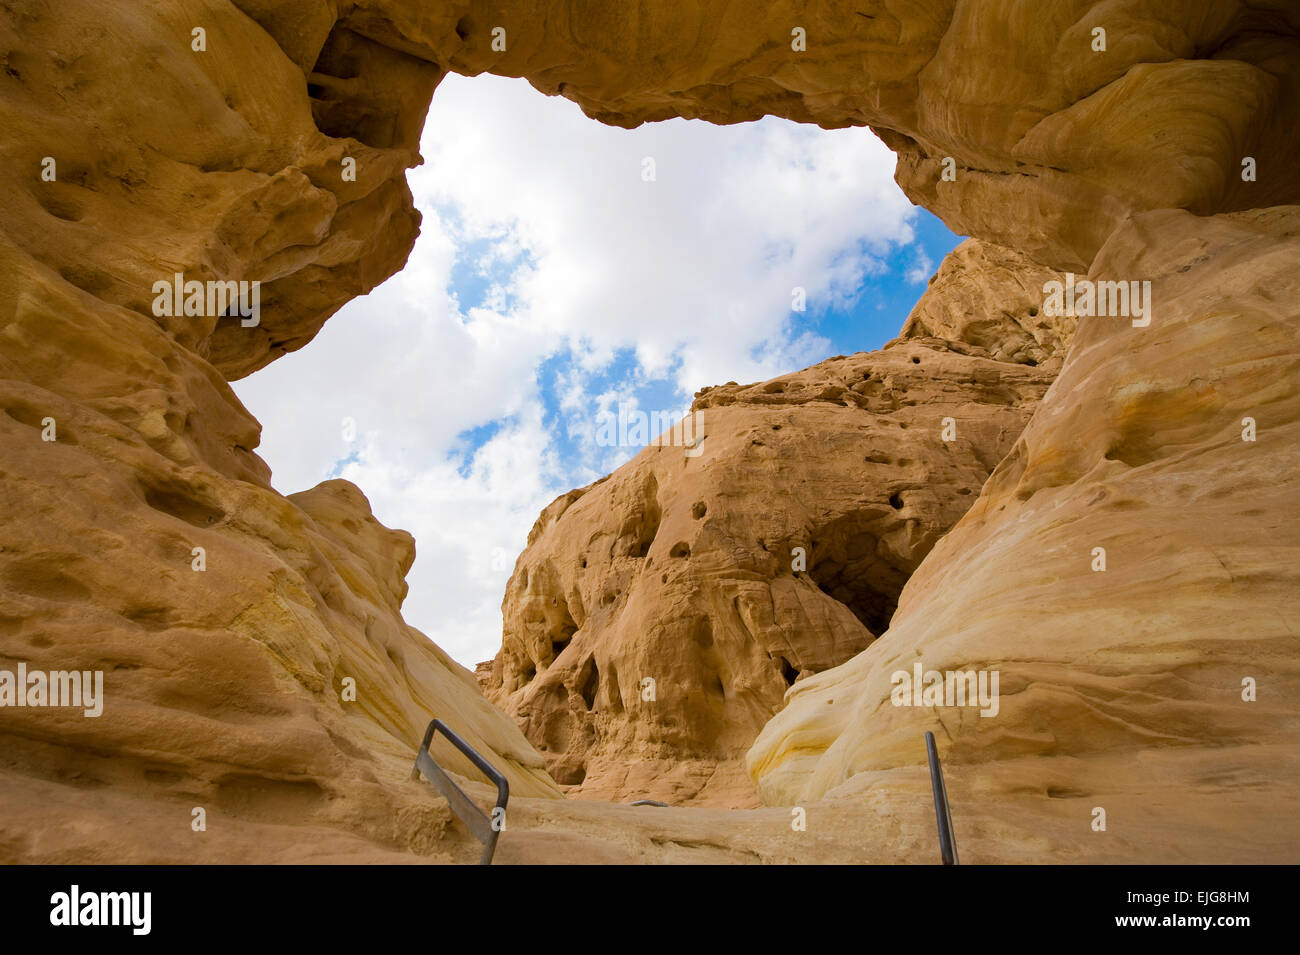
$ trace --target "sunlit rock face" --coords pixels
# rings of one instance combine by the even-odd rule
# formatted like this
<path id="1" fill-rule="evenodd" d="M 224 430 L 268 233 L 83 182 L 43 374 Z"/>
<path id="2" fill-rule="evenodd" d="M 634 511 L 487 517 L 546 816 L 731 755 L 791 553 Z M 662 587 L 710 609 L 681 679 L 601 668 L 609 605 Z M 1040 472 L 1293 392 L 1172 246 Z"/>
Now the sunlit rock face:
<path id="1" fill-rule="evenodd" d="M 927 337 L 899 339 L 881 351 L 838 358 L 764 383 L 704 388 L 690 416 L 609 477 L 559 498 L 542 513 L 506 589 L 503 644 L 487 682 L 490 697 L 515 715 L 556 779 L 587 798 L 653 798 L 678 804 L 746 806 L 757 800 L 739 759 L 795 682 L 848 660 L 888 627 L 903 584 L 940 537 L 967 509 L 994 466 L 1011 448 L 1052 378 L 1025 350 L 1050 359 L 1069 339 L 1044 336 L 1045 346 L 1032 345 L 1016 318 L 1034 328 L 1041 283 L 1059 276 L 1029 262 L 989 269 L 990 249 L 982 243 L 934 284 L 916 309 L 943 331 L 965 321 L 981 344 L 931 338 L 919 318 L 909 326 Z M 973 283 L 997 303 L 982 322 L 973 318 L 964 292 Z"/>
<path id="2" fill-rule="evenodd" d="M 445 714 L 510 777 L 521 806 L 501 851 L 527 861 L 922 860 L 931 834 L 919 732 L 938 729 L 967 860 L 1292 861 L 1297 796 L 1294 559 L 1296 215 L 1298 12 L 1290 1 L 1078 3 L 643 4 L 260 0 L 142 4 L 25 0 L 0 13 L 0 188 L 5 210 L 0 247 L 0 667 L 104 672 L 104 710 L 0 709 L 0 857 L 5 861 L 297 861 L 473 858 L 472 846 L 427 787 L 401 781 L 425 720 Z M 549 546 L 553 565 L 511 585 L 500 691 L 550 749 L 544 758 L 459 668 L 399 617 L 410 538 L 377 525 L 359 491 L 337 481 L 286 499 L 255 453 L 260 429 L 226 384 L 309 342 L 335 309 L 401 268 L 419 226 L 406 186 L 429 97 L 445 71 L 518 75 L 618 126 L 681 115 L 729 124 L 771 114 L 830 127 L 869 123 L 900 156 L 897 178 L 909 196 L 984 243 L 954 253 L 909 321 L 905 342 L 786 377 L 787 392 L 724 386 L 701 395 L 702 455 L 660 448 L 545 517 L 520 566 Z M 810 834 L 792 837 L 785 812 L 629 819 L 623 810 L 559 800 L 545 763 L 595 795 L 641 788 L 616 746 L 659 765 L 674 798 L 737 804 L 751 797 L 735 759 L 761 727 L 746 768 L 768 802 L 809 801 Z M 1028 314 L 1041 265 L 1101 280 L 1152 282 L 1151 325 L 1081 318 L 1064 369 L 1019 435 L 1071 332 L 1054 316 Z M 890 705 L 891 673 L 920 661 L 928 669 L 999 668 L 998 715 Z M 159 307 L 155 286 L 182 280 L 261 282 L 257 317 Z M 915 441 L 948 402 L 959 430 L 946 453 Z M 655 703 L 673 724 L 629 721 L 643 678 L 659 676 Z M 506 681 L 505 657 L 521 680 L 526 656 L 563 710 Z M 876 542 L 867 601 L 845 526 Z M 810 537 L 807 572 L 785 569 L 797 536 Z M 583 645 L 578 628 L 609 621 L 608 643 Z M 826 476 L 798 473 L 781 449 L 821 464 Z M 547 658 L 545 640 L 573 626 L 568 647 Z M 595 537 L 546 541 L 565 521 Z M 760 496 L 805 479 L 817 494 Z M 658 621 L 673 631 L 663 642 L 631 629 Z M 579 560 L 598 544 L 605 561 L 585 577 Z M 611 529 L 592 501 L 627 517 Z M 878 621 L 907 577 L 886 631 Z"/>
<path id="3" fill-rule="evenodd" d="M 5 55 L 0 81 L 0 179 L 5 208 L 0 267 L 0 670 L 102 672 L 102 714 L 88 718 L 79 707 L 0 708 L 0 857 L 7 861 L 98 861 L 386 858 L 398 853 L 436 854 L 447 812 L 404 778 L 427 721 L 442 715 L 503 768 L 518 794 L 559 796 L 538 755 L 511 721 L 484 700 L 471 674 L 403 622 L 399 611 L 415 546 L 409 535 L 380 526 L 357 488 L 338 480 L 287 498 L 271 489 L 269 468 L 255 455 L 260 429 L 226 383 L 310 337 L 329 312 L 400 267 L 417 230 L 401 171 L 413 162 L 421 115 L 438 70 L 395 53 L 373 55 L 367 79 L 406 101 L 382 130 L 341 110 L 314 110 L 306 75 L 259 26 L 229 4 L 24 3 L 0 15 Z M 153 283 L 170 284 L 176 272 L 187 280 L 261 280 L 260 321 L 160 308 Z M 348 46 L 340 34 L 318 58 L 347 73 Z M 439 754 L 460 773 L 474 770 L 449 748 Z M 206 812 L 208 842 L 192 828 L 195 807 Z M 192 49 L 191 28 L 206 27 L 206 52 Z M 359 162 L 355 183 L 341 175 L 345 155 Z"/>
<path id="4" fill-rule="evenodd" d="M 982 353 L 993 359 L 1037 366 L 1054 374 L 1062 365 L 1076 322 L 1076 317 L 1044 309 L 1044 285 L 1064 280 L 1061 275 L 1034 262 L 1022 253 L 973 238 L 964 242 L 946 256 L 905 323 L 900 338 L 935 338 L 981 349 Z"/>
<path id="5" fill-rule="evenodd" d="M 1224 813 L 1259 813 L 1259 819 L 1209 828 L 1184 850 L 1187 858 L 1226 857 L 1241 830 L 1263 827 L 1293 845 L 1294 821 L 1283 808 L 1296 794 L 1295 732 L 1300 691 L 1295 590 L 1298 425 L 1300 208 L 1292 206 L 1200 219 L 1178 210 L 1147 213 L 1114 233 L 1095 262 L 1089 278 L 1144 276 L 1151 280 L 1152 322 L 1142 328 L 1123 318 L 1080 318 L 1069 359 L 1013 451 L 996 469 L 973 507 L 908 580 L 889 633 L 847 664 L 797 684 L 748 755 L 749 768 L 770 803 L 814 800 L 862 786 L 854 777 L 917 761 L 922 731 L 932 730 L 945 741 L 950 765 L 976 783 L 990 807 L 1028 787 L 1074 816 L 1083 843 L 1092 809 L 1121 799 L 1191 827 L 1216 799 Z M 895 705 L 896 672 L 988 670 L 1000 673 L 1000 706 L 986 717 L 973 707 Z M 1133 821 L 1120 830 L 1126 846 L 1149 845 Z M 1168 841 L 1168 820 L 1148 840 Z"/>

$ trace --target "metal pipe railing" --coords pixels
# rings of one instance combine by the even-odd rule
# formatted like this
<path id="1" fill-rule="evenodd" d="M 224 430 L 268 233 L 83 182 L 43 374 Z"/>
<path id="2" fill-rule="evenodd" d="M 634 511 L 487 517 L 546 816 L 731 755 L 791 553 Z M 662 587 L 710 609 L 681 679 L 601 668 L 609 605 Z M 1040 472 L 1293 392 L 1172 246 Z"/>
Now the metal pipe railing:
<path id="1" fill-rule="evenodd" d="M 471 746 L 438 719 L 433 719 L 427 728 L 410 776 L 410 780 L 418 780 L 422 771 L 430 782 L 446 799 L 455 814 L 476 838 L 485 845 L 479 865 L 490 865 L 504 821 L 504 814 L 509 796 L 509 785 L 504 775 L 493 766 Z M 497 799 L 491 819 L 479 808 L 433 759 L 429 750 L 436 731 L 441 731 L 446 738 L 478 768 L 497 788 Z"/>
<path id="2" fill-rule="evenodd" d="M 933 733 L 926 731 L 925 737 L 938 829 L 941 857 L 944 865 L 959 865 L 953 824 L 944 779 Z"/>

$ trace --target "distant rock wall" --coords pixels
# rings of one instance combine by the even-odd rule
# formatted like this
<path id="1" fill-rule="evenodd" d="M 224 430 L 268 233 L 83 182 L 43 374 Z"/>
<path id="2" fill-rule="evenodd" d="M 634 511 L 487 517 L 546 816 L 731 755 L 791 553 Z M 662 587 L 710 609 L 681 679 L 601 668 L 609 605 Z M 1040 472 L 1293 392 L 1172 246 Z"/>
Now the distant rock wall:
<path id="1" fill-rule="evenodd" d="M 489 695 L 516 717 L 558 781 L 593 799 L 656 798 L 676 804 L 751 806 L 756 798 L 739 760 L 794 682 L 848 660 L 888 627 L 902 586 L 935 543 L 968 508 L 995 464 L 1009 452 L 1052 378 L 1028 353 L 1060 363 L 1055 351 L 1068 345 L 1068 324 L 1033 318 L 1043 283 L 1058 274 L 1014 257 L 983 243 L 967 243 L 957 265 L 944 271 L 916 308 L 938 325 L 942 316 L 963 315 L 979 344 L 933 339 L 916 318 L 908 326 L 928 337 L 897 340 L 881 351 L 837 358 L 761 384 L 705 388 L 696 398 L 691 417 L 607 478 L 559 498 L 541 514 L 506 589 L 503 645 L 488 678 Z M 971 318 L 970 287 L 984 291 L 985 319 Z M 1039 333 L 1046 344 L 1026 343 L 1026 327 Z M 958 332 L 955 318 L 941 330 Z"/>

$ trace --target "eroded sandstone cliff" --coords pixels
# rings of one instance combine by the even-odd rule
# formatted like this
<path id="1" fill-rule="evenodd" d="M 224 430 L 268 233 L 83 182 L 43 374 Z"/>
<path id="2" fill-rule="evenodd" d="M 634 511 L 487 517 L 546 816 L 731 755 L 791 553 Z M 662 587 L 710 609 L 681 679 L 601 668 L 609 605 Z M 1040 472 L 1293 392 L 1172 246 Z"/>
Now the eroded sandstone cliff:
<path id="1" fill-rule="evenodd" d="M 0 12 L 0 191 L 0 447 L 0 651 L 7 665 L 107 671 L 103 717 L 6 708 L 0 715 L 0 848 L 8 861 L 466 858 L 465 837 L 425 786 L 400 782 L 423 719 L 450 711 L 526 793 L 501 851 L 520 860 L 914 860 L 933 857 L 918 732 L 939 728 L 966 860 L 1294 860 L 1297 702 L 1294 661 L 1295 355 L 1295 223 L 1300 13 L 1291 1 L 997 3 L 978 0 L 660 4 L 254 0 L 142 4 L 20 0 Z M 520 76 L 620 126 L 680 115 L 727 123 L 773 114 L 830 127 L 870 123 L 899 155 L 899 183 L 952 227 L 1062 270 L 1153 283 L 1154 320 L 1143 330 L 1110 319 L 1081 323 L 1067 362 L 1026 429 L 949 536 L 922 554 L 954 512 L 943 495 L 976 479 L 972 459 L 944 471 L 911 539 L 890 507 L 870 536 L 894 540 L 911 576 L 883 635 L 814 593 L 744 538 L 732 559 L 714 535 L 730 523 L 701 461 L 725 443 L 729 461 L 764 462 L 782 415 L 823 415 L 833 442 L 844 420 L 909 420 L 916 408 L 876 415 L 856 369 L 895 374 L 900 355 L 940 369 L 997 367 L 999 381 L 1038 381 L 1061 333 L 1020 322 L 989 334 L 990 308 L 913 313 L 907 343 L 789 378 L 842 389 L 849 406 L 722 388 L 702 414 L 742 424 L 706 437 L 703 459 L 634 468 L 673 491 L 653 543 L 659 575 L 698 558 L 671 555 L 679 541 L 711 557 L 720 573 L 704 590 L 660 590 L 722 619 L 743 584 L 829 621 L 783 711 L 763 731 L 747 763 L 769 801 L 809 800 L 809 830 L 793 835 L 787 813 L 623 809 L 557 799 L 538 752 L 476 692 L 472 678 L 399 620 L 409 540 L 374 523 L 358 491 L 335 483 L 285 499 L 254 452 L 259 429 L 225 384 L 308 342 L 335 309 L 400 268 L 419 224 L 404 183 L 429 97 L 445 70 Z M 889 706 L 890 669 L 917 659 L 934 666 L 1006 668 L 998 718 Z M 738 659 L 751 711 L 705 699 L 695 708 L 723 730 L 728 760 L 778 700 L 776 613 Z M 261 319 L 154 315 L 151 287 L 178 272 L 190 278 L 264 281 Z M 596 615 L 607 580 L 632 593 L 630 554 L 582 578 L 569 545 L 542 590 Z M 541 664 L 552 624 L 523 588 L 515 593 L 531 635 L 518 646 Z M 879 505 L 877 489 L 842 491 L 848 468 L 822 488 L 844 515 Z M 783 543 L 819 527 L 815 504 L 791 519 L 764 516 Z M 1001 402 L 982 435 L 1018 433 L 1026 407 Z M 612 478 L 571 504 L 615 491 L 630 514 L 646 488 Z M 701 641 L 679 645 L 683 673 L 724 672 L 718 659 L 698 667 Z M 657 614 L 617 599 L 609 604 L 630 622 Z M 921 460 L 875 425 L 891 457 Z M 1112 813 L 1105 834 L 1088 825 L 1097 805 Z M 190 826 L 196 805 L 210 810 L 206 834 Z M 1093 548 L 1106 547 L 1107 571 L 1091 570 Z M 346 676 L 357 679 L 357 702 L 341 698 Z M 811 673 L 862 646 L 848 664 Z"/>
<path id="2" fill-rule="evenodd" d="M 951 771 L 979 793 L 987 820 L 1031 790 L 1057 818 L 1073 817 L 1082 841 L 1096 810 L 1125 803 L 1125 812 L 1094 838 L 1157 848 L 1171 859 L 1223 858 L 1230 840 L 1268 858 L 1293 858 L 1295 827 L 1284 807 L 1295 793 L 1297 706 L 1300 695 L 1294 567 L 1300 544 L 1294 517 L 1300 494 L 1295 476 L 1300 425 L 1298 321 L 1300 206 L 1200 218 L 1175 210 L 1147 213 L 1115 232 L 1094 262 L 1091 277 L 1145 275 L 1152 282 L 1153 320 L 1143 328 L 1124 318 L 1080 319 L 1071 356 L 1012 453 L 999 464 L 976 503 L 909 580 L 888 635 L 848 663 L 797 685 L 748 756 L 766 802 L 787 803 L 863 792 L 889 769 L 917 761 L 917 738 L 929 728 L 944 741 Z M 919 664 L 931 671 L 994 670 L 1000 672 L 1001 709 L 990 719 L 970 707 L 892 705 L 893 674 Z"/>
<path id="3" fill-rule="evenodd" d="M 447 815 L 423 791 L 398 785 L 429 718 L 444 715 L 503 767 L 518 794 L 559 796 L 539 757 L 507 717 L 484 701 L 471 674 L 402 621 L 399 610 L 415 548 L 409 535 L 379 526 L 358 489 L 338 481 L 286 498 L 271 488 L 269 468 L 255 455 L 260 429 L 225 382 L 283 353 L 307 327 L 400 267 L 418 222 L 400 174 L 413 160 L 423 100 L 410 100 L 411 122 L 372 145 L 323 133 L 314 120 L 305 76 L 259 26 L 230 4 L 20 3 L 1 14 L 4 224 L 0 247 L 0 652 L 5 670 L 104 672 L 103 712 L 95 718 L 71 708 L 0 708 L 0 774 L 4 859 L 102 861 L 340 857 L 433 852 Z M 210 315 L 155 315 L 153 284 L 180 272 L 188 279 L 262 279 L 261 324 Z M 351 184 L 338 171 L 344 152 L 368 169 Z M 206 811 L 209 841 L 191 828 L 195 807 Z M 440 755 L 459 772 L 474 770 L 449 748 Z M 194 26 L 206 27 L 206 52 L 191 48 Z M 426 99 L 436 70 L 420 67 Z"/>
<path id="4" fill-rule="evenodd" d="M 704 388 L 688 418 L 606 479 L 558 498 L 540 515 L 506 590 L 503 645 L 486 684 L 490 697 L 516 716 L 557 780 L 589 798 L 653 798 L 678 804 L 747 806 L 756 799 L 739 760 L 795 681 L 849 660 L 889 626 L 901 587 L 935 543 L 965 511 L 997 462 L 1010 451 L 1061 360 L 1074 320 L 1040 315 L 1042 284 L 1060 276 L 1009 252 L 972 239 L 953 254 L 917 307 L 904 336 L 881 351 L 831 359 L 807 370 L 754 385 Z"/>

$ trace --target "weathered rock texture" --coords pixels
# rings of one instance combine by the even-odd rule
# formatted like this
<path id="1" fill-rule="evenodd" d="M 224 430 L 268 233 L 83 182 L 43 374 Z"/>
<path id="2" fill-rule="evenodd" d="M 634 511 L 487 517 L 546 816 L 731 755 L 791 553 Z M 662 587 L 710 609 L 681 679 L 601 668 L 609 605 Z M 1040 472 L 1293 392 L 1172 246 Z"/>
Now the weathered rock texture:
<path id="1" fill-rule="evenodd" d="M 977 239 L 968 239 L 947 255 L 903 326 L 900 338 L 934 338 L 976 346 L 986 355 L 996 360 L 1034 365 L 1054 374 L 1061 368 L 1076 322 L 1072 316 L 1049 314 L 1044 308 L 1044 284 L 1064 279 L 1062 275 L 1037 264 L 1023 254 Z"/>
<path id="2" fill-rule="evenodd" d="M 253 453 L 260 430 L 224 380 L 269 360 L 299 332 L 401 265 L 417 223 L 399 173 L 413 161 L 422 101 L 412 103 L 414 124 L 371 146 L 326 135 L 314 124 L 305 78 L 261 28 L 227 4 L 106 5 L 21 3 L 0 13 L 5 68 L 0 76 L 0 180 L 5 208 L 0 258 L 0 667 L 105 672 L 103 716 L 52 708 L 0 708 L 0 859 L 134 860 L 171 857 L 304 858 L 435 852 L 446 811 L 402 779 L 429 717 L 446 716 L 505 769 L 517 793 L 559 796 L 539 757 L 509 719 L 488 704 L 471 675 L 402 621 L 399 609 L 415 547 L 409 535 L 379 526 L 358 489 L 339 481 L 287 498 L 271 489 L 269 468 Z M 246 329 L 235 319 L 154 316 L 152 284 L 179 271 L 189 278 L 264 279 L 263 325 Z M 48 833 L 60 828 L 80 834 L 75 850 L 52 851 Z M 361 157 L 357 184 L 342 182 L 337 162 L 344 153 Z M 207 53 L 190 50 L 193 25 L 207 26 Z M 196 805 L 208 811 L 208 833 L 190 830 Z M 474 770 L 448 747 L 439 753 L 459 772 Z M 355 681 L 355 702 L 344 699 L 345 679 Z M 58 178 L 41 179 L 47 155 Z"/>
<path id="3" fill-rule="evenodd" d="M 875 353 L 831 359 L 804 371 L 755 385 L 706 388 L 695 398 L 691 417 L 607 478 L 558 498 L 542 512 L 506 589 L 503 646 L 489 676 L 489 695 L 518 718 L 557 781 L 593 798 L 654 798 L 678 804 L 749 806 L 755 797 L 739 760 L 796 680 L 846 661 L 887 628 L 903 584 L 942 534 L 963 514 L 997 462 L 1010 450 L 1052 377 L 1032 356 L 1049 359 L 1067 342 L 1071 320 L 1038 316 L 1042 283 L 1057 274 L 972 240 L 929 289 L 908 327 L 922 338 L 900 340 Z M 921 316 L 958 339 L 960 330 L 978 345 L 929 337 Z"/>
<path id="4" fill-rule="evenodd" d="M 988 238 L 1059 268 L 1086 268 L 1110 231 L 1135 211 L 1172 207 L 1203 214 L 1293 201 L 1299 188 L 1289 175 L 1300 139 L 1294 119 L 1300 11 L 1291 0 L 1228 0 L 1219 3 L 1123 2 L 1006 3 L 988 0 L 770 2 L 765 0 L 611 4 L 579 0 L 539 4 L 517 0 L 479 0 L 432 4 L 361 0 L 340 5 L 343 28 L 457 72 L 525 76 L 539 89 L 575 100 L 593 118 L 623 127 L 679 115 L 732 124 L 771 114 L 830 127 L 870 124 L 900 156 L 897 178 L 912 199 L 939 214 L 956 232 Z M 332 28 L 324 4 L 239 0 L 304 68 Z M 1239 177 L 1243 156 L 1255 157 L 1262 175 L 1252 184 Z M 941 180 L 945 157 L 955 160 L 956 181 Z M 806 51 L 791 49 L 796 27 L 806 33 Z M 504 28 L 507 48 L 494 50 L 492 30 Z M 1096 28 L 1105 29 L 1105 51 L 1094 49 Z M 343 85 L 368 88 L 364 77 Z"/>
<path id="5" fill-rule="evenodd" d="M 517 859 L 740 860 L 932 858 L 918 732 L 938 723 L 967 860 L 1294 861 L 1299 773 L 1294 641 L 1296 345 L 1296 178 L 1300 12 L 1290 0 L 1078 2 L 637 3 L 365 0 L 182 0 L 145 4 L 18 0 L 0 12 L 0 189 L 5 211 L 0 246 L 0 652 L 9 666 L 106 669 L 108 700 L 98 721 L 55 710 L 0 711 L 0 850 L 5 861 L 461 859 L 473 850 L 426 787 L 399 782 L 424 718 L 449 713 L 512 774 L 522 823 L 501 842 Z M 258 429 L 225 384 L 308 342 L 335 308 L 400 268 L 419 223 L 404 183 L 430 93 L 445 70 L 519 75 L 621 126 L 679 115 L 727 123 L 773 114 L 829 126 L 870 123 L 899 154 L 899 183 L 952 227 L 1059 269 L 1154 283 L 1156 315 L 1146 330 L 1100 320 L 1080 327 L 1066 368 L 967 516 L 916 569 L 888 631 L 847 664 L 802 679 L 748 757 L 766 799 L 815 798 L 805 839 L 790 834 L 788 813 L 623 809 L 558 800 L 538 755 L 460 670 L 399 621 L 398 605 L 410 541 L 375 525 L 356 491 L 334 483 L 289 500 L 274 492 L 254 451 Z M 746 439 L 797 408 L 725 388 L 705 414 L 752 422 L 710 432 L 701 458 L 638 468 L 682 492 L 659 518 L 668 574 L 679 539 L 720 561 L 708 602 L 756 581 L 728 569 L 764 557 L 742 538 L 733 564 L 704 519 L 680 511 L 710 460 L 767 461 Z M 1051 372 L 1022 362 L 1061 334 L 1011 319 L 1024 335 L 986 337 L 987 308 L 914 314 L 928 334 L 862 365 L 911 354 L 936 369 L 989 362 L 1013 384 Z M 894 660 L 1007 669 L 999 717 L 890 708 L 881 690 Z M 194 279 L 263 280 L 262 322 L 152 315 L 151 286 L 178 271 Z M 832 624 L 799 666 L 814 669 L 870 631 L 811 592 L 812 579 L 781 585 Z M 860 508 L 845 494 L 833 501 L 797 500 L 787 524 L 768 507 L 764 529 L 810 532 L 824 510 Z M 800 413 L 827 415 L 826 441 L 852 443 L 835 423 L 869 411 L 811 401 Z M 694 703 L 737 745 L 742 718 L 713 697 Z M 915 539 L 883 522 L 872 532 L 914 546 L 943 521 L 938 491 Z M 748 655 L 758 701 L 781 689 L 760 656 Z M 806 375 L 847 389 L 854 358 Z M 775 617 L 757 619 L 762 651 L 781 649 Z M 633 514 L 646 486 L 626 485 L 616 503 Z M 630 554 L 612 561 L 609 579 L 630 582 Z M 1107 572 L 1085 571 L 1095 546 L 1108 547 Z M 209 808 L 208 832 L 190 830 L 192 806 Z M 1088 825 L 1095 805 L 1112 813 L 1104 835 Z M 340 701 L 342 677 L 357 677 L 357 703 Z M 1259 441 L 1240 441 L 1241 418 L 1256 418 Z M 1258 680 L 1258 703 L 1240 702 L 1243 678 Z M 537 637 L 551 629 L 540 605 L 528 622 Z M 206 548 L 207 570 L 190 570 L 193 547 Z M 793 28 L 806 29 L 807 51 L 790 50 Z"/>
<path id="6" fill-rule="evenodd" d="M 1178 794 L 1219 795 L 1227 803 L 1242 789 L 1273 809 L 1277 836 L 1294 849 L 1295 829 L 1282 807 L 1297 783 L 1291 769 L 1300 722 L 1300 667 L 1294 647 L 1299 625 L 1292 572 L 1300 547 L 1296 521 L 1300 404 L 1295 383 L 1300 370 L 1300 208 L 1293 206 L 1201 219 L 1176 211 L 1148 213 L 1115 233 L 1092 266 L 1093 278 L 1142 276 L 1152 281 L 1152 324 L 1137 328 L 1124 318 L 1080 319 L 1071 356 L 1015 449 L 997 468 L 975 505 L 909 581 L 888 635 L 847 664 L 797 685 L 748 757 L 767 802 L 818 799 L 860 774 L 914 762 L 924 729 L 946 740 L 950 763 L 976 763 L 985 797 L 995 802 L 1026 781 L 1003 766 L 1037 756 L 1036 784 L 1043 797 L 1062 799 L 1085 831 L 1091 810 L 1116 794 L 1155 793 L 1176 806 Z M 999 670 L 1001 711 L 985 718 L 969 707 L 891 705 L 891 675 L 920 662 L 925 670 Z M 1243 699 L 1246 679 L 1255 682 L 1256 702 Z M 1093 549 L 1105 549 L 1104 572 Z M 1242 440 L 1253 421 L 1257 439 Z"/>

